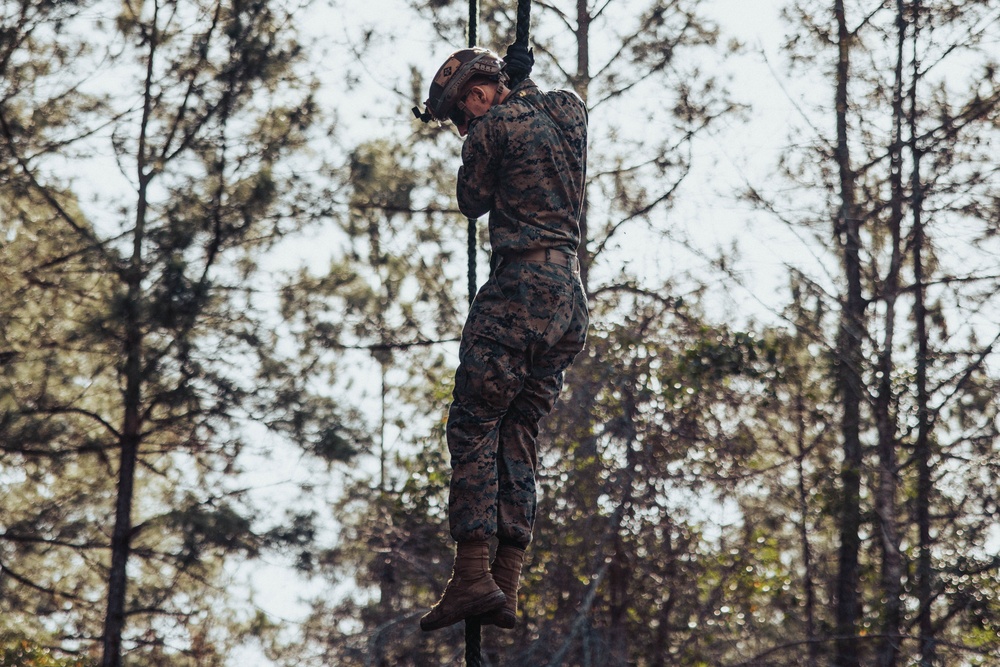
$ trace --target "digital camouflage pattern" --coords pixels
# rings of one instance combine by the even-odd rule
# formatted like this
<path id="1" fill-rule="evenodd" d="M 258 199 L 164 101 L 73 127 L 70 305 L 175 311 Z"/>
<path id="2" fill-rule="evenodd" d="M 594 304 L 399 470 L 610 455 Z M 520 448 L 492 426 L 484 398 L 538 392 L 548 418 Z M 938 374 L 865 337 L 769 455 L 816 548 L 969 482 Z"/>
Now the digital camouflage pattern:
<path id="1" fill-rule="evenodd" d="M 563 91 L 543 93 L 527 79 L 471 126 L 463 150 L 463 165 L 459 173 L 458 198 L 462 212 L 474 217 L 490 211 L 489 228 L 493 256 L 491 276 L 476 296 L 463 332 L 447 435 L 453 470 L 449 502 L 450 535 L 459 543 L 498 536 L 501 542 L 524 548 L 530 543 L 536 507 L 536 443 L 540 420 L 552 410 L 562 388 L 564 372 L 584 346 L 588 324 L 587 304 L 575 255 L 580 241 L 579 218 L 583 203 L 587 143 L 586 110 L 578 95 Z M 542 249 L 559 250 L 569 258 L 568 267 L 556 262 L 525 261 L 520 253 Z"/>
<path id="2" fill-rule="evenodd" d="M 555 264 L 517 261 L 499 266 L 476 296 L 461 340 L 460 359 L 446 433 L 453 467 L 449 506 L 451 534 L 457 542 L 486 539 L 496 534 L 503 542 L 525 548 L 530 542 L 536 504 L 535 475 L 537 460 L 535 447 L 539 421 L 551 411 L 563 385 L 563 373 L 584 346 L 588 322 L 586 300 L 577 270 Z"/>
<path id="3" fill-rule="evenodd" d="M 492 253 L 502 255 L 543 248 L 562 249 L 574 255 L 580 242 L 579 224 L 586 176 L 587 137 L 587 110 L 579 96 L 569 91 L 541 92 L 531 79 L 526 79 L 514 88 L 503 103 L 490 108 L 486 114 L 470 124 L 462 152 L 463 164 L 458 173 L 457 201 L 462 212 L 473 219 L 489 212 L 489 234 Z"/>

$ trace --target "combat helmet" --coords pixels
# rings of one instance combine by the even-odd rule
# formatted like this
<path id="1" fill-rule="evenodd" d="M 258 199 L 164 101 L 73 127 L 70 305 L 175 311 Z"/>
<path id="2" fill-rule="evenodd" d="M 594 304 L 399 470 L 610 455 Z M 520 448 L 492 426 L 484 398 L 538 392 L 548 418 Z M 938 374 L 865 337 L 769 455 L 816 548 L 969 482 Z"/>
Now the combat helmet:
<path id="1" fill-rule="evenodd" d="M 413 110 L 414 116 L 426 122 L 433 120 L 442 121 L 447 120 L 466 84 L 476 76 L 482 76 L 494 80 L 500 80 L 506 76 L 502 73 L 503 63 L 499 55 L 487 49 L 476 47 L 457 50 L 449 56 L 437 71 L 430 86 L 428 99 L 425 103 L 425 109 L 422 113 L 416 106 Z"/>

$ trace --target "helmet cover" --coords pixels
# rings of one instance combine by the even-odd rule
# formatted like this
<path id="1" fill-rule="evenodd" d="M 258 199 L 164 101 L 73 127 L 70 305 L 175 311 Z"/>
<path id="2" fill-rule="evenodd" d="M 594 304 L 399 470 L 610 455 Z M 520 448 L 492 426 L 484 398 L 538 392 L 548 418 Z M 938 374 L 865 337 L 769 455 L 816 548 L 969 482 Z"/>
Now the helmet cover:
<path id="1" fill-rule="evenodd" d="M 433 118 L 439 121 L 446 120 L 466 84 L 476 75 L 498 80 L 501 76 L 502 60 L 496 53 L 484 48 L 474 47 L 456 51 L 450 55 L 436 73 L 430 85 L 429 98 L 425 103 L 427 111 Z"/>

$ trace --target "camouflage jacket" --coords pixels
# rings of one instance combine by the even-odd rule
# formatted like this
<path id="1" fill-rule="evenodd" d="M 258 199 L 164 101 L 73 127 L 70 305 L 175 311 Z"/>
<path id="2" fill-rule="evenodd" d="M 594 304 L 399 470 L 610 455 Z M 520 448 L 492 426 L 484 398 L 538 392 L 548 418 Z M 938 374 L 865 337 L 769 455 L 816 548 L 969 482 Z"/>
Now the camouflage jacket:
<path id="1" fill-rule="evenodd" d="M 460 210 L 469 217 L 475 218 L 489 212 L 489 232 L 492 251 L 501 254 L 538 249 L 561 249 L 575 254 L 580 241 L 579 221 L 583 204 L 587 153 L 587 109 L 578 95 L 568 91 L 541 92 L 533 81 L 526 79 L 514 88 L 502 104 L 492 106 L 485 115 L 472 123 L 462 150 L 463 163 L 458 174 L 457 197 Z"/>

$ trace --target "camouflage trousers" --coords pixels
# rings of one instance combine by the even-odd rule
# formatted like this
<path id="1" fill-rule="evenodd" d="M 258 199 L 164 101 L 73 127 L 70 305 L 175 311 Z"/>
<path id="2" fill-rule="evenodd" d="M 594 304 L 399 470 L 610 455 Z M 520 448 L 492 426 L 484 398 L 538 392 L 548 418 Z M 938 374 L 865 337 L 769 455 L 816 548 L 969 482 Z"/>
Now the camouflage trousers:
<path id="1" fill-rule="evenodd" d="M 537 463 L 536 444 L 540 420 L 552 410 L 562 388 L 564 372 L 584 346 L 589 316 L 578 269 L 551 263 L 516 261 L 498 265 L 476 296 L 463 332 L 453 399 L 448 418 L 447 438 L 453 472 L 450 486 L 449 515 L 451 535 L 455 541 L 485 540 L 495 535 L 503 542 L 523 548 L 530 543 L 537 503 L 535 477 Z"/>

